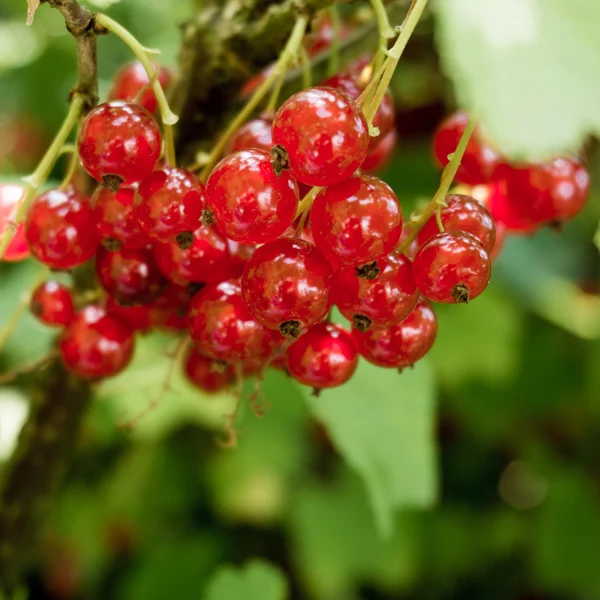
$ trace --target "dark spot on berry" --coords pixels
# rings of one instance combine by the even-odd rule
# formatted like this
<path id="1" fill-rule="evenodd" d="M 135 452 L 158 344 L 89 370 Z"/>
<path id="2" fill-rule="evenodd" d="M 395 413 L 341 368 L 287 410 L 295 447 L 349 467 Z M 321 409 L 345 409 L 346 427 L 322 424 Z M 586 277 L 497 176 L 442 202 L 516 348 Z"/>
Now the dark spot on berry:
<path id="1" fill-rule="evenodd" d="M 355 314 L 353 317 L 353 324 L 354 328 L 362 332 L 366 332 L 370 327 L 372 322 L 370 318 L 365 315 L 359 314 Z"/>
<path id="2" fill-rule="evenodd" d="M 360 267 L 355 267 L 356 274 L 358 277 L 370 280 L 376 279 L 380 272 L 379 268 L 376 261 L 371 262 L 373 263 L 369 263 Z"/>
<path id="3" fill-rule="evenodd" d="M 281 145 L 277 145 L 272 148 L 271 152 L 273 169 L 277 177 L 279 177 L 283 171 L 289 169 L 289 156 L 286 150 Z"/>
<path id="4" fill-rule="evenodd" d="M 187 288 L 190 295 L 190 297 L 194 296 L 195 294 L 205 287 L 206 284 L 201 282 L 196 282 L 188 284 Z"/>
<path id="5" fill-rule="evenodd" d="M 179 247 L 183 250 L 189 249 L 193 244 L 194 239 L 193 232 L 189 231 L 187 232 L 183 232 L 176 236 L 176 241 Z"/>
<path id="6" fill-rule="evenodd" d="M 220 373 L 222 374 L 227 372 L 227 368 L 228 366 L 226 362 L 222 360 L 214 360 L 211 364 L 210 370 L 215 373 Z"/>
<path id="7" fill-rule="evenodd" d="M 213 212 L 209 209 L 204 209 L 202 212 L 201 216 L 201 220 L 204 225 L 208 227 L 215 223 L 215 217 Z"/>
<path id="8" fill-rule="evenodd" d="M 110 237 L 102 240 L 101 243 L 103 247 L 109 251 L 114 252 L 119 252 L 122 248 L 122 243 L 118 240 L 114 238 Z"/>
<path id="9" fill-rule="evenodd" d="M 296 339 L 300 336 L 301 325 L 299 321 L 295 320 L 289 320 L 282 323 L 279 328 L 280 332 L 283 336 L 289 338 Z"/>
<path id="10" fill-rule="evenodd" d="M 116 175 L 105 175 L 102 179 L 103 185 L 115 194 L 118 191 L 120 186 L 124 179 Z"/>
<path id="11" fill-rule="evenodd" d="M 466 285 L 460 284 L 455 285 L 452 291 L 452 296 L 457 303 L 468 303 L 469 299 L 469 291 Z"/>

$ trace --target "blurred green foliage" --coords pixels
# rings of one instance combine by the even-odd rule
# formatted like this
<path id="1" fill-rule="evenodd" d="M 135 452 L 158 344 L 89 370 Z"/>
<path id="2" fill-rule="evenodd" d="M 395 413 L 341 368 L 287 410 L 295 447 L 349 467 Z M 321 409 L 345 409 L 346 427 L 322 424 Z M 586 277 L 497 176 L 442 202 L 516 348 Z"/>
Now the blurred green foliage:
<path id="1" fill-rule="evenodd" d="M 140 338 L 134 363 L 125 373 L 96 387 L 97 397 L 86 421 L 80 447 L 54 510 L 27 581 L 28 598 L 146 600 L 255 600 L 390 600 L 395 599 L 584 600 L 600 598 L 600 424 L 600 314 L 598 254 L 591 241 L 600 215 L 598 185 L 586 212 L 561 232 L 509 240 L 495 267 L 491 288 L 468 307 L 438 307 L 439 336 L 430 357 L 403 375 L 362 364 L 353 382 L 315 398 L 277 371 L 268 375 L 257 397 L 268 409 L 261 419 L 244 402 L 238 419 L 239 443 L 235 449 L 222 449 L 224 417 L 233 407 L 232 396 L 203 397 L 176 373 L 167 396 L 130 431 L 118 426 L 146 410 L 170 369 L 166 351 L 176 342 L 164 333 Z M 545 150 L 576 138 L 587 118 L 571 101 L 595 102 L 593 118 L 600 118 L 593 71 L 585 60 L 549 60 L 545 45 L 555 30 L 540 24 L 529 56 L 542 62 L 520 64 L 518 48 L 493 43 L 466 18 L 504 7 L 489 29 L 516 26 L 515 2 L 448 0 L 439 4 L 440 47 L 448 75 L 469 99 L 475 84 L 481 88 L 482 111 L 498 129 L 512 114 L 516 122 L 501 137 L 518 149 Z M 24 1 L 5 0 L 0 7 L 0 123 L 23 119 L 47 139 L 63 118 L 66 95 L 75 78 L 75 48 L 58 14 L 41 6 L 32 29 L 24 29 Z M 435 86 L 427 85 L 437 59 L 429 22 L 394 82 L 402 140 L 399 154 L 384 176 L 400 197 L 406 215 L 437 188 L 438 175 L 429 158 L 428 140 L 443 109 Z M 195 9 L 190 1 L 124 0 L 109 11 L 149 46 L 160 47 L 166 64 L 175 65 L 180 36 L 177 25 Z M 42 355 L 52 335 L 26 314 L 0 355 L 3 371 Z M 0 389 L 0 461 L 8 458 L 27 398 L 27 380 L 20 380 L 13 387 Z M 572 32 L 597 10 L 594 0 L 561 1 L 544 17 L 565 26 L 560 48 L 586 53 L 591 50 Z M 0 266 L 0 314 L 3 323 L 36 277 L 40 267 L 29 263 Z M 101 87 L 105 92 L 113 72 L 131 57 L 119 41 L 109 37 L 99 40 Z M 4 178 L 14 179 L 26 172 L 0 154 Z M 553 96 L 567 68 L 570 82 L 560 102 Z M 557 125 L 537 138 L 544 115 Z M 600 165 L 592 150 L 589 163 L 596 183 Z M 535 18 L 540 0 L 522 3 Z M 527 139 L 510 135 L 528 122 Z M 504 68 L 491 68 L 484 46 Z M 244 391 L 246 399 L 257 392 L 251 380 Z M 552 98 L 540 116 L 535 111 Z"/>

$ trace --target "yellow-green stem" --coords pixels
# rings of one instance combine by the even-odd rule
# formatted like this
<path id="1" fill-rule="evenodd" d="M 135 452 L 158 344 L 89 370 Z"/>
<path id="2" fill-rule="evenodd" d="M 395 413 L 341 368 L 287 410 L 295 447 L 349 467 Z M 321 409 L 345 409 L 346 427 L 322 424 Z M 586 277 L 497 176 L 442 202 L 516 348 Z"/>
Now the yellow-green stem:
<path id="1" fill-rule="evenodd" d="M 446 196 L 455 177 L 476 124 L 476 117 L 473 113 L 448 164 L 444 169 L 441 176 L 440 186 L 429 203 L 421 213 L 407 224 L 410 228 L 410 232 L 398 249 L 399 253 L 404 253 L 410 246 L 417 237 L 419 232 L 429 220 L 436 212 L 438 208 L 444 205 Z"/>
<path id="2" fill-rule="evenodd" d="M 68 163 L 60 188 L 63 191 L 67 189 L 79 164 L 79 157 L 77 152 L 73 152 L 70 157 Z"/>
<path id="3" fill-rule="evenodd" d="M 32 174 L 23 179 L 26 184 L 21 197 L 15 209 L 12 220 L 18 224 L 23 220 L 24 216 L 35 196 L 46 181 L 59 156 L 62 154 L 65 143 L 80 117 L 85 103 L 84 97 L 75 94 L 70 103 L 69 110 L 61 127 L 38 165 Z M 8 227 L 5 231 L 0 242 L 0 256 L 3 256 L 17 229 Z"/>
<path id="4" fill-rule="evenodd" d="M 328 72 L 329 76 L 335 75 L 339 71 L 340 49 L 340 44 L 341 22 L 338 9 L 335 5 L 330 8 L 330 12 L 332 23 L 333 36 L 331 50 L 328 63 Z"/>
<path id="5" fill-rule="evenodd" d="M 269 100 L 265 109 L 265 113 L 268 115 L 273 115 L 276 111 L 280 94 L 283 84 L 285 80 L 285 74 L 282 74 L 275 83 L 272 90 Z"/>
<path id="6" fill-rule="evenodd" d="M 157 100 L 163 126 L 164 140 L 165 147 L 164 153 L 167 163 L 174 166 L 176 164 L 174 144 L 173 125 L 177 123 L 178 117 L 171 110 L 164 92 L 161 85 L 156 76 L 155 68 L 150 57 L 150 52 L 126 29 L 108 16 L 102 14 L 98 14 L 95 19 L 96 25 L 100 27 L 104 28 L 118 36 L 132 51 L 143 66 L 146 72 Z"/>
<path id="7" fill-rule="evenodd" d="M 313 187 L 305 196 L 299 203 L 295 218 L 296 219 L 300 217 L 304 214 L 308 213 L 317 195 L 323 188 L 321 187 Z"/>
<path id="8" fill-rule="evenodd" d="M 307 53 L 305 48 L 301 45 L 300 52 L 300 57 L 302 68 L 302 80 L 303 88 L 306 89 L 312 87 L 312 72 L 310 58 Z"/>
<path id="9" fill-rule="evenodd" d="M 272 70 L 245 105 L 232 121 L 214 146 L 201 173 L 201 179 L 206 180 L 212 169 L 220 157 L 229 139 L 252 114 L 266 95 L 276 80 L 286 72 L 289 66 L 297 56 L 308 22 L 307 16 L 301 15 L 297 20 L 286 45 Z"/>
<path id="10" fill-rule="evenodd" d="M 373 70 L 377 71 L 385 59 L 385 51 L 387 48 L 388 40 L 395 36 L 395 32 L 390 24 L 386 10 L 383 4 L 382 0 L 370 0 L 374 12 L 378 23 L 379 37 L 379 43 L 377 51 L 373 60 Z"/>

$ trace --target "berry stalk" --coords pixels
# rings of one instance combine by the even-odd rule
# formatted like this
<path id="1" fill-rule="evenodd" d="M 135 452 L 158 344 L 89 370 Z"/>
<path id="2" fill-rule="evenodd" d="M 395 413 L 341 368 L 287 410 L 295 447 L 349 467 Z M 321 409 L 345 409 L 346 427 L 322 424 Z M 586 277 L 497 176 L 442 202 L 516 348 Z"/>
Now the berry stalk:
<path id="1" fill-rule="evenodd" d="M 218 160 L 231 136 L 241 127 L 258 106 L 276 81 L 285 74 L 289 66 L 297 57 L 308 23 L 308 18 L 302 14 L 297 20 L 288 41 L 272 71 L 255 92 L 242 109 L 230 123 L 225 131 L 215 144 L 209 156 L 200 176 L 205 182 L 210 172 Z"/>
<path id="2" fill-rule="evenodd" d="M 86 103 L 85 99 L 82 95 L 76 94 L 72 98 L 67 116 L 51 144 L 33 173 L 23 179 L 26 185 L 13 220 L 18 224 L 23 220 L 25 214 L 34 198 L 46 181 L 57 160 L 62 153 L 66 141 L 80 118 Z M 0 243 L 0 256 L 3 256 L 16 231 L 16 227 L 7 227 Z"/>
<path id="3" fill-rule="evenodd" d="M 373 70 L 377 71 L 383 62 L 387 48 L 388 40 L 395 36 L 395 32 L 389 21 L 386 9 L 381 0 L 370 0 L 374 12 L 378 23 L 379 37 L 379 42 L 377 51 L 373 60 Z"/>
<path id="4" fill-rule="evenodd" d="M 446 197 L 458 170 L 468 144 L 476 125 L 476 117 L 472 114 L 454 153 L 450 161 L 444 169 L 441 176 L 440 186 L 429 203 L 416 219 L 410 222 L 410 233 L 405 239 L 398 249 L 399 253 L 405 253 L 412 243 L 417 237 L 420 231 L 428 221 L 444 203 Z M 438 222 L 441 231 L 444 229 L 440 219 Z"/>
<path id="5" fill-rule="evenodd" d="M 165 94 L 159 81 L 153 64 L 150 58 L 150 50 L 141 45 L 139 41 L 126 29 L 108 16 L 102 14 L 98 14 L 95 19 L 97 26 L 101 27 L 113 33 L 122 39 L 125 44 L 128 45 L 143 66 L 148 76 L 153 91 L 156 97 L 163 126 L 163 132 L 165 144 L 165 157 L 168 164 L 175 166 L 176 162 L 173 129 L 173 125 L 177 123 L 178 117 L 171 110 Z"/>

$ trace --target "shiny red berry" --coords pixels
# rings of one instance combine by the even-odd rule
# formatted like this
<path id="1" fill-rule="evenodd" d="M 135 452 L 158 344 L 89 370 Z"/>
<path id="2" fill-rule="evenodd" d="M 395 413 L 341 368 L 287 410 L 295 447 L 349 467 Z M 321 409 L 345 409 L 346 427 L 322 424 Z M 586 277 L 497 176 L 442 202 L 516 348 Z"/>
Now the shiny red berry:
<path id="1" fill-rule="evenodd" d="M 360 354 L 370 362 L 380 367 L 401 368 L 411 366 L 426 355 L 433 345 L 437 334 L 437 320 L 434 312 L 429 303 L 425 299 L 421 299 L 407 318 L 401 322 L 387 329 L 371 329 L 365 332 L 353 330 L 353 336 L 356 342 Z"/>
<path id="2" fill-rule="evenodd" d="M 324 186 L 336 184 L 351 176 L 362 164 L 366 156 L 369 143 L 368 128 L 362 112 L 351 98 L 342 92 L 332 88 L 316 87 L 299 92 L 284 102 L 276 114 L 273 124 L 273 142 L 285 150 L 283 164 L 286 158 L 292 176 L 302 183 L 313 186 Z"/>
<path id="3" fill-rule="evenodd" d="M 242 279 L 243 296 L 249 310 L 258 321 L 268 328 L 280 331 L 283 336 L 296 338 L 302 330 L 315 324 L 325 317 L 331 306 L 330 288 L 333 271 L 329 263 L 313 245 L 301 239 L 281 238 L 260 247 L 247 263 Z"/>
<path id="4" fill-rule="evenodd" d="M 100 248 L 96 257 L 96 269 L 100 283 L 104 288 L 118 303 L 126 305 L 141 304 L 147 304 L 156 299 L 164 288 L 166 283 L 165 277 L 159 269 L 154 259 L 153 252 L 149 249 L 110 251 Z"/>
<path id="5" fill-rule="evenodd" d="M 379 141 L 374 147 L 370 148 L 369 152 L 365 160 L 361 166 L 361 170 L 369 174 L 374 174 L 380 172 L 388 166 L 396 150 L 398 143 L 398 134 L 394 128 L 389 133 Z"/>
<path id="6" fill-rule="evenodd" d="M 272 135 L 272 119 L 269 118 L 259 117 L 244 124 L 230 139 L 227 148 L 227 153 L 233 153 L 243 150 L 254 149 L 258 149 L 270 152 L 273 146 Z"/>
<path id="7" fill-rule="evenodd" d="M 122 67 L 116 75 L 113 84 L 108 96 L 110 100 L 121 100 L 139 104 L 152 114 L 156 112 L 157 106 L 157 102 L 155 94 L 149 85 L 149 78 L 142 64 L 138 61 L 134 61 Z M 158 81 L 163 89 L 167 90 L 173 79 L 173 73 L 166 67 L 153 63 L 154 68 L 158 75 Z"/>
<path id="8" fill-rule="evenodd" d="M 416 304 L 419 295 L 413 275 L 413 267 L 411 261 L 404 255 L 392 254 L 380 262 L 381 273 L 373 280 L 358 277 L 353 267 L 346 267 L 337 271 L 332 282 L 332 300 L 338 307 L 343 315 L 352 322 L 355 328 L 365 331 L 370 328 L 387 328 L 401 321 L 408 316 Z"/>
<path id="9" fill-rule="evenodd" d="M 246 264 L 257 249 L 255 245 L 251 245 L 241 244 L 227 238 L 226 240 L 232 264 L 233 272 L 236 277 L 241 277 Z"/>
<path id="10" fill-rule="evenodd" d="M 201 216 L 205 206 L 205 191 L 202 182 L 192 173 L 184 169 L 166 167 L 150 173 L 140 184 L 136 192 L 135 205 L 136 214 L 143 229 L 151 238 L 163 242 L 176 241 L 184 248 L 192 244 L 192 233 L 201 225 Z"/>
<path id="11" fill-rule="evenodd" d="M 398 243 L 402 228 L 402 211 L 396 195 L 386 183 L 375 177 L 364 174 L 359 176 L 352 177 L 339 184 L 328 187 L 320 192 L 315 199 L 311 212 L 311 228 L 315 242 L 320 251 L 335 265 L 345 265 L 359 267 L 380 259 L 391 253 Z"/>
<path id="12" fill-rule="evenodd" d="M 82 124 L 78 139 L 78 148 L 81 164 L 92 177 L 99 181 L 103 181 L 110 187 L 116 187 L 120 182 L 128 185 L 142 180 L 154 169 L 160 156 L 161 148 L 161 135 L 157 123 L 149 112 L 139 105 L 118 101 L 114 101 L 99 105 L 88 114 Z"/>
<path id="13" fill-rule="evenodd" d="M 30 309 L 33 315 L 41 322 L 47 325 L 62 327 L 68 325 L 73 318 L 74 312 L 74 307 L 73 300 L 70 289 L 63 285 L 55 281 L 47 281 L 37 286 L 31 297 L 30 304 Z"/>
<path id="14" fill-rule="evenodd" d="M 475 185 L 489 182 L 501 158 L 494 149 L 481 138 L 480 132 L 476 129 L 468 144 L 456 175 L 456 180 L 469 185 Z M 469 117 L 466 113 L 459 111 L 447 117 L 438 127 L 433 137 L 433 152 L 438 163 L 442 168 L 448 164 L 448 156 L 455 152 L 461 137 L 469 121 Z"/>
<path id="15" fill-rule="evenodd" d="M 65 190 L 53 189 L 37 197 L 33 202 L 25 218 L 25 236 L 32 255 L 40 262 L 54 269 L 69 269 L 84 263 L 94 255 L 99 245 L 99 240 L 90 200 L 72 188 Z"/>
<path id="16" fill-rule="evenodd" d="M 146 331 L 151 328 L 151 315 L 152 305 L 135 305 L 125 306 L 116 302 L 115 298 L 109 295 L 106 300 L 106 309 L 108 314 L 115 317 L 135 330 Z"/>
<path id="17" fill-rule="evenodd" d="M 128 249 L 138 249 L 143 248 L 149 244 L 151 240 L 139 223 L 134 207 L 135 190 L 130 187 L 121 186 L 116 193 L 103 186 L 98 186 L 92 198 L 92 204 L 94 211 L 94 217 L 102 245 L 109 250 L 118 250 L 124 247 Z"/>
<path id="18" fill-rule="evenodd" d="M 460 232 L 448 232 L 431 237 L 419 250 L 414 260 L 414 276 L 419 289 L 428 299 L 442 303 L 465 303 L 475 298 L 481 294 L 489 282 L 491 271 L 491 265 L 489 255 L 477 239 L 468 233 Z"/>
<path id="19" fill-rule="evenodd" d="M 356 344 L 351 334 L 339 325 L 326 323 L 320 323 L 311 328 L 292 344 L 287 351 L 287 368 L 290 374 L 299 382 L 317 389 L 332 388 L 343 384 L 349 380 L 355 371 L 358 364 L 358 356 Z"/>
<path id="20" fill-rule="evenodd" d="M 199 353 L 195 348 L 191 347 L 185 359 L 184 365 L 185 373 L 192 384 L 208 394 L 215 394 L 224 390 L 230 386 L 235 380 L 235 373 L 234 368 L 230 365 L 223 365 Z"/>
<path id="21" fill-rule="evenodd" d="M 493 217 L 484 205 L 473 198 L 462 194 L 452 194 L 446 197 L 446 204 L 441 210 L 440 215 L 445 231 L 461 231 L 469 233 L 477 239 L 489 254 L 494 247 L 496 235 L 495 224 Z M 418 234 L 418 244 L 422 245 L 432 237 L 440 233 L 436 216 L 433 215 Z"/>
<path id="22" fill-rule="evenodd" d="M 148 306 L 149 312 L 149 320 L 152 326 L 159 327 L 164 329 L 182 331 L 187 329 L 188 323 L 187 317 L 192 295 L 202 289 L 203 285 L 188 286 L 184 287 L 169 282 L 166 287 L 156 300 Z"/>
<path id="23" fill-rule="evenodd" d="M 8 230 L 10 222 L 14 217 L 15 210 L 18 203 L 23 194 L 24 190 L 23 186 L 12 184 L 0 184 L 0 242 Z M 0 260 L 15 262 L 23 260 L 29 256 L 30 252 L 25 237 L 24 228 L 24 224 L 20 223 L 17 227 L 12 239 Z"/>
<path id="24" fill-rule="evenodd" d="M 507 201 L 511 206 L 513 212 L 526 222 L 536 224 L 550 222 L 562 222 L 572 219 L 583 209 L 589 197 L 590 181 L 588 172 L 578 158 L 558 157 L 547 162 L 518 165 L 502 164 L 496 171 L 496 178 L 502 182 Z"/>
<path id="25" fill-rule="evenodd" d="M 271 155 L 263 150 L 252 149 L 238 152 L 228 156 L 218 163 L 208 178 L 206 189 L 207 204 L 213 214 L 220 231 L 231 239 L 245 244 L 262 243 L 276 239 L 288 228 L 295 216 L 298 204 L 298 186 L 288 172 L 282 172 L 278 177 L 273 169 Z"/>
<path id="26" fill-rule="evenodd" d="M 207 286 L 193 296 L 189 309 L 188 318 L 189 333 L 197 349 L 203 354 L 216 360 L 231 361 L 242 361 L 257 356 L 262 356 L 269 348 L 273 334 L 251 316 L 242 298 L 239 280 L 231 280 Z"/>
<path id="27" fill-rule="evenodd" d="M 63 362 L 68 370 L 81 377 L 88 379 L 96 379 L 115 375 L 124 369 L 129 363 L 132 357 L 134 348 L 134 337 L 133 330 L 116 317 L 107 313 L 106 309 L 95 305 L 90 305 L 77 312 L 69 325 L 62 333 L 59 339 L 59 349 Z"/>
<path id="28" fill-rule="evenodd" d="M 184 250 L 175 242 L 155 244 L 154 249 L 156 261 L 161 271 L 173 282 L 184 287 L 191 283 L 217 283 L 231 277 L 234 272 L 234 265 L 230 256 L 226 240 L 213 228 L 202 226 L 194 232 L 192 245 Z"/>

